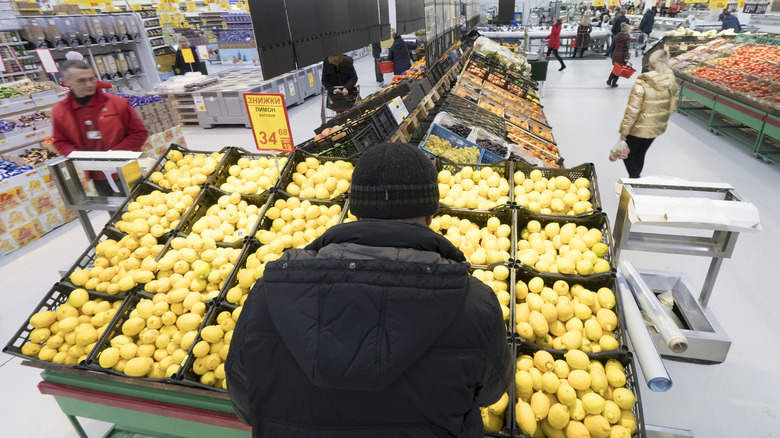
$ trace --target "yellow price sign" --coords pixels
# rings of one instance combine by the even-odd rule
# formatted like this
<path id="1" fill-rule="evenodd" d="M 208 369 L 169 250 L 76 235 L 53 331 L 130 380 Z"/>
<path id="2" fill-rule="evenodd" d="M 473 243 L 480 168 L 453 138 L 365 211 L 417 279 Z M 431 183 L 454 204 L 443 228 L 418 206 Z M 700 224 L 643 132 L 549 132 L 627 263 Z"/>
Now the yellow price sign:
<path id="1" fill-rule="evenodd" d="M 619 6 L 619 0 L 609 0 L 608 2 L 608 6 L 611 7 L 615 6 Z"/>
<path id="2" fill-rule="evenodd" d="M 193 2 L 189 1 L 186 3 L 186 7 L 187 11 L 195 11 L 196 7 L 196 4 Z"/>
<path id="3" fill-rule="evenodd" d="M 285 102 L 283 94 L 263 93 L 244 93 L 244 99 L 258 150 L 268 150 L 286 152 L 294 152 L 294 146 Z"/>
<path id="4" fill-rule="evenodd" d="M 595 0 L 593 3 L 594 6 L 597 7 L 601 7 L 605 6 L 605 1 L 603 0 Z"/>
<path id="5" fill-rule="evenodd" d="M 708 9 L 723 9 L 727 8 L 728 4 L 728 0 L 710 0 L 709 3 Z"/>
<path id="6" fill-rule="evenodd" d="M 245 3 L 241 1 L 236 3 L 236 8 L 239 9 L 245 9 Z"/>
<path id="7" fill-rule="evenodd" d="M 230 5 L 228 0 L 219 0 L 219 4 L 220 8 L 225 9 L 230 9 Z"/>
<path id="8" fill-rule="evenodd" d="M 140 5 L 135 4 L 131 5 L 131 9 L 135 11 L 143 10 L 141 9 L 144 8 Z"/>
<path id="9" fill-rule="evenodd" d="M 314 77 L 312 73 L 309 73 L 308 75 L 308 79 L 310 87 L 314 87 Z"/>
<path id="10" fill-rule="evenodd" d="M 183 60 L 186 63 L 195 63 L 195 61 L 193 53 L 191 48 L 183 48 L 181 49 Z"/>
<path id="11" fill-rule="evenodd" d="M 740 8 L 744 8 L 746 1 L 747 0 L 738 0 L 737 7 Z"/>

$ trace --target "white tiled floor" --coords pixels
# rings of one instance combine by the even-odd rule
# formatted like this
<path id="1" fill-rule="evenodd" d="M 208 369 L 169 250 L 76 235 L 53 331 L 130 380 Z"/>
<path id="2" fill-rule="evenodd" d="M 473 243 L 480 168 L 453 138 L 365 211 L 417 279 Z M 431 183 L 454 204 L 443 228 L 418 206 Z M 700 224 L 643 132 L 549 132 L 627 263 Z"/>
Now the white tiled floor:
<path id="1" fill-rule="evenodd" d="M 780 304 L 774 281 L 769 278 L 777 265 L 775 257 L 780 243 L 780 168 L 762 162 L 680 114 L 674 115 L 666 133 L 657 139 L 650 150 L 643 175 L 671 175 L 699 181 L 720 181 L 732 184 L 743 197 L 757 205 L 761 213 L 763 232 L 740 235 L 733 257 L 724 262 L 709 305 L 734 343 L 724 364 L 707 366 L 666 361 L 675 386 L 667 393 L 653 393 L 643 384 L 641 388 L 646 422 L 694 431 L 696 437 L 780 437 L 780 394 L 777 390 L 780 373 L 776 365 L 780 357 L 780 341 L 775 332 L 775 313 Z M 608 162 L 608 151 L 617 139 L 617 129 L 633 81 L 621 79 L 616 90 L 604 85 L 611 66 L 605 59 L 584 60 L 566 60 L 568 68 L 561 73 L 551 65 L 543 104 L 568 167 L 585 162 L 595 162 L 605 210 L 613 221 L 618 204 L 612 187 L 616 179 L 627 175 L 621 163 Z M 77 220 L 58 229 L 21 250 L 0 259 L 0 275 L 4 278 L 0 296 L 0 342 L 6 343 L 51 285 L 59 279 L 58 270 L 71 264 L 88 244 Z M 39 395 L 35 386 L 40 379 L 36 369 L 21 366 L 18 358 L 0 356 L 0 380 L 5 388 L 0 404 L 2 437 L 77 437 L 51 397 Z M 231 145 L 254 149 L 249 129 L 219 127 L 209 130 L 188 126 L 184 131 L 189 148 L 213 151 Z M 699 287 L 706 273 L 707 261 L 681 257 L 625 253 L 639 267 L 687 272 Z M 313 136 L 313 129 L 320 124 L 320 99 L 317 95 L 289 111 L 295 143 L 299 143 Z M 371 57 L 364 57 L 356 63 L 364 96 L 376 90 Z M 82 423 L 90 436 L 103 435 L 109 425 L 85 419 Z M 96 229 L 107 220 L 106 213 L 92 213 Z"/>

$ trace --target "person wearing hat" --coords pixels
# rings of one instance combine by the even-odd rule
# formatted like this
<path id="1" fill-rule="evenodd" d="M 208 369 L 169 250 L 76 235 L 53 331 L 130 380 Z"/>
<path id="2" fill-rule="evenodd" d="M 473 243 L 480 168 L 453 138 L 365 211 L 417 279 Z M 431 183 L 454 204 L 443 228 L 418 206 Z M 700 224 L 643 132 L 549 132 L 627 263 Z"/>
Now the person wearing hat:
<path id="1" fill-rule="evenodd" d="M 238 417 L 253 428 L 253 437 L 295 437 L 352 438 L 371 436 L 450 437 L 481 437 L 484 431 L 479 408 L 497 402 L 508 389 L 516 368 L 508 348 L 501 307 L 492 289 L 469 274 L 470 267 L 463 253 L 443 236 L 428 228 L 440 205 L 437 172 L 430 159 L 414 146 L 402 143 L 378 144 L 362 155 L 353 172 L 348 205 L 358 221 L 334 226 L 303 249 L 290 249 L 265 266 L 263 277 L 253 286 L 235 328 L 225 366 L 227 389 Z"/>
<path id="2" fill-rule="evenodd" d="M 735 30 L 733 31 L 737 33 L 742 31 L 741 25 L 737 17 L 733 15 L 730 10 L 723 10 L 722 26 L 722 30 L 731 29 Z"/>

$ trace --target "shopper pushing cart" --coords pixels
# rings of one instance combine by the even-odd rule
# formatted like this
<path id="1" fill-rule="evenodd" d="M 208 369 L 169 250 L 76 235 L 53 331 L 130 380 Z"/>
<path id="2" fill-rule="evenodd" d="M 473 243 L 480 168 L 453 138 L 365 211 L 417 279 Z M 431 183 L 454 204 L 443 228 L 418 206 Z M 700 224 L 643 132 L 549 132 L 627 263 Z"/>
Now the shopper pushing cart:
<path id="1" fill-rule="evenodd" d="M 359 88 L 357 85 L 358 77 L 351 57 L 340 54 L 341 55 L 329 56 L 323 60 L 323 66 L 321 82 L 323 87 L 327 93 L 323 94 L 323 111 L 322 115 L 323 123 L 337 114 L 352 108 L 359 99 Z"/>

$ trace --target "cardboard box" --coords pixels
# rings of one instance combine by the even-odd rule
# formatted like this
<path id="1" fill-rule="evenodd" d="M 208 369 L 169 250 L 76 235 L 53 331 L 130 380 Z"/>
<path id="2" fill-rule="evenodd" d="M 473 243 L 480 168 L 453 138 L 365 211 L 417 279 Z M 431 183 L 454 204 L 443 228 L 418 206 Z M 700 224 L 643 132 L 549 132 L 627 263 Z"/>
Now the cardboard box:
<path id="1" fill-rule="evenodd" d="M 27 195 L 24 192 L 18 176 L 0 182 L 0 213 L 13 210 L 27 203 L 28 199 Z"/>
<path id="2" fill-rule="evenodd" d="M 0 256 L 3 256 L 12 252 L 19 248 L 18 246 L 11 236 L 8 234 L 2 233 L 4 234 L 0 234 Z"/>
<path id="3" fill-rule="evenodd" d="M 0 219 L 8 229 L 13 229 L 19 227 L 32 220 L 36 217 L 29 204 L 25 203 L 15 208 L 0 213 Z"/>
<path id="4" fill-rule="evenodd" d="M 41 237 L 46 234 L 46 233 L 40 220 L 36 218 L 29 221 L 16 228 L 10 230 L 9 234 L 19 248 L 20 248 Z"/>

